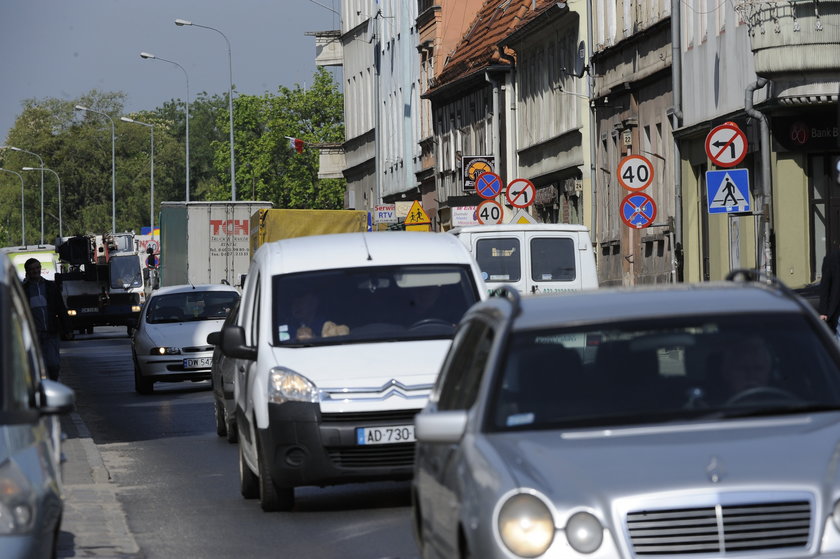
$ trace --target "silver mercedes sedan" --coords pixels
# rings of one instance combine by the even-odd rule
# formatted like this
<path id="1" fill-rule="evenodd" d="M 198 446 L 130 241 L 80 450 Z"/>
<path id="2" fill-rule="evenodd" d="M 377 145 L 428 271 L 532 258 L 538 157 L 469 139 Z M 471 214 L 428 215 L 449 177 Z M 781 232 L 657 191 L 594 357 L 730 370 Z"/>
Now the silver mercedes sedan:
<path id="1" fill-rule="evenodd" d="M 428 405 L 415 419 L 417 445 L 413 495 L 414 529 L 423 558 L 483 558 L 771 558 L 840 557 L 840 346 L 809 305 L 774 279 L 733 276 L 733 281 L 667 287 L 596 290 L 575 295 L 520 297 L 512 291 L 473 306 L 463 318 Z"/>

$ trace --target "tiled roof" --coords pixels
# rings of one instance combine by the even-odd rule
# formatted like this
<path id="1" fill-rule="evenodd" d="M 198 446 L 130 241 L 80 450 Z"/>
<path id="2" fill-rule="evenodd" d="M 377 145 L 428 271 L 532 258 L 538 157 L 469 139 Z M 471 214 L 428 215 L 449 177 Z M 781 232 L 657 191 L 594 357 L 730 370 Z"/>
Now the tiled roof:
<path id="1" fill-rule="evenodd" d="M 504 56 L 499 51 L 498 44 L 508 36 L 554 4 L 557 0 L 486 0 L 452 54 L 446 59 L 442 72 L 434 82 L 431 91 L 490 66 L 510 64 L 510 60 L 515 59 L 515 51 L 504 46 Z"/>

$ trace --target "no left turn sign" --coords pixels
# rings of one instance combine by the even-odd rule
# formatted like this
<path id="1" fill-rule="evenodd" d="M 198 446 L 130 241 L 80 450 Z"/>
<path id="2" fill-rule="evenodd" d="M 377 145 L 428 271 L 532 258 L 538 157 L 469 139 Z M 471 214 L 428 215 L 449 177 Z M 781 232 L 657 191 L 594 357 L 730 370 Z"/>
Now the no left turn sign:
<path id="1" fill-rule="evenodd" d="M 705 142 L 705 150 L 707 155 L 715 165 L 728 168 L 736 166 L 745 158 L 748 145 L 746 135 L 735 123 L 727 122 L 712 129 L 707 136 Z"/>
<path id="2" fill-rule="evenodd" d="M 536 190 L 535 185 L 528 179 L 519 178 L 513 180 L 508 184 L 506 192 L 506 199 L 511 206 L 519 208 L 526 208 L 533 204 L 535 200 Z"/>

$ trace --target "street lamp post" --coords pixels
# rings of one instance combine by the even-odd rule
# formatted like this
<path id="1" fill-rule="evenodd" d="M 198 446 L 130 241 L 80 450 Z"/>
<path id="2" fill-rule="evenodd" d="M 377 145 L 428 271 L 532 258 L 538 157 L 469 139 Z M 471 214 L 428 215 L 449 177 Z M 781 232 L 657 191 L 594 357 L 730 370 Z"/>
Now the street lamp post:
<path id="1" fill-rule="evenodd" d="M 40 217 L 41 221 L 40 234 L 40 244 L 44 245 L 44 175 L 41 171 L 41 189 L 40 193 L 41 199 L 41 212 Z M 17 152 L 27 153 L 38 158 L 40 166 L 44 167 L 43 159 L 37 154 L 27 150 L 13 146 L 2 146 L 2 148 L 7 148 Z"/>
<path id="2" fill-rule="evenodd" d="M 111 156 L 112 162 L 112 233 L 116 233 L 115 204 L 115 124 L 113 118 L 106 113 L 79 105 L 75 105 L 75 110 L 91 112 L 104 116 L 110 120 L 112 131 L 112 152 Z"/>
<path id="3" fill-rule="evenodd" d="M 182 19 L 176 19 L 174 23 L 178 26 L 192 26 L 212 30 L 217 32 L 225 39 L 227 46 L 229 69 L 229 131 L 230 153 L 231 194 L 232 201 L 236 201 L 236 186 L 234 144 L 234 125 L 232 93 L 233 84 L 231 48 L 230 43 L 226 35 L 221 31 L 213 27 L 198 24 Z"/>
<path id="4" fill-rule="evenodd" d="M 190 200 L 190 154 L 189 127 L 189 105 L 190 101 L 189 84 L 189 80 L 187 72 L 181 65 L 176 62 L 162 58 L 150 53 L 145 52 L 141 52 L 140 57 L 144 59 L 160 60 L 174 65 L 181 69 L 185 75 L 186 81 L 187 98 L 185 103 L 186 123 L 186 174 L 185 199 L 188 203 Z"/>
<path id="5" fill-rule="evenodd" d="M 62 211 L 61 200 L 61 187 L 60 178 L 58 174 L 53 170 L 49 168 L 43 167 L 36 168 L 30 167 L 23 167 L 22 170 L 25 171 L 48 171 L 55 175 L 57 182 L 58 204 L 59 235 L 59 237 L 63 237 Z"/>
<path id="6" fill-rule="evenodd" d="M 141 122 L 127 117 L 121 117 L 122 121 L 136 124 L 148 127 L 150 130 L 151 135 L 150 164 L 150 214 L 151 236 L 154 237 L 154 126 L 153 124 Z"/>
<path id="7" fill-rule="evenodd" d="M 21 246 L 26 247 L 25 236 L 25 223 L 24 200 L 24 181 L 22 176 L 20 173 L 3 168 L 0 168 L 0 170 L 9 173 L 14 174 L 18 176 L 21 182 Z"/>

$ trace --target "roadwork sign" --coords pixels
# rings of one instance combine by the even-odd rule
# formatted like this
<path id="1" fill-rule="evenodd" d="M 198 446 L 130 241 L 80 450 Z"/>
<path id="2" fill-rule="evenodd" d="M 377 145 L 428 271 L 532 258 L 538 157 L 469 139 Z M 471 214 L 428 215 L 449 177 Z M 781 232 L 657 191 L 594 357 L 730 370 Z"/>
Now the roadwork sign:
<path id="1" fill-rule="evenodd" d="M 706 178 L 708 209 L 709 213 L 751 212 L 749 185 L 749 174 L 747 169 L 730 169 L 726 170 L 706 171 Z"/>

